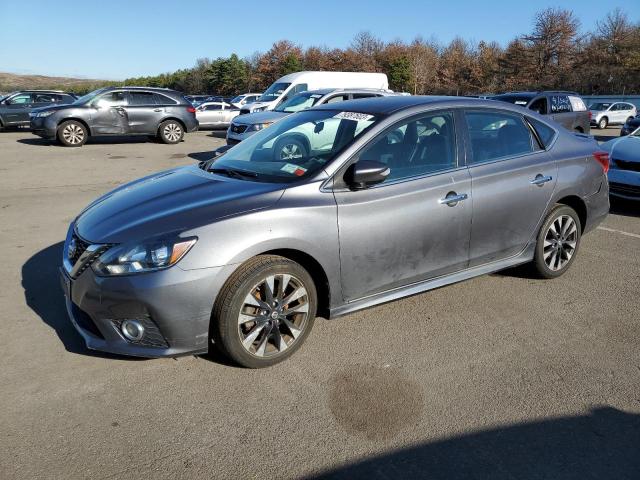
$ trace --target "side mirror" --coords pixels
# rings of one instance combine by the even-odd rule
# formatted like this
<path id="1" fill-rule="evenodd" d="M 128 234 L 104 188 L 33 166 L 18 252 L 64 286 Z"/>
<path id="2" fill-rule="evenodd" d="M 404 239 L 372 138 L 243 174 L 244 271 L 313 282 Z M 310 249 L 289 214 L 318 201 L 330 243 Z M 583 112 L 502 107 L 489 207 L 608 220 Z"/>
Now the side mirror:
<path id="1" fill-rule="evenodd" d="M 369 160 L 359 160 L 348 168 L 344 176 L 346 182 L 352 189 L 364 189 L 370 186 L 383 182 L 390 174 L 390 168 L 385 164 L 377 161 Z"/>
<path id="2" fill-rule="evenodd" d="M 314 125 L 314 133 L 318 134 L 319 133 L 324 129 L 324 122 L 321 121 Z"/>
<path id="3" fill-rule="evenodd" d="M 222 155 L 232 148 L 232 145 L 225 145 L 216 149 L 212 158 L 216 158 Z"/>

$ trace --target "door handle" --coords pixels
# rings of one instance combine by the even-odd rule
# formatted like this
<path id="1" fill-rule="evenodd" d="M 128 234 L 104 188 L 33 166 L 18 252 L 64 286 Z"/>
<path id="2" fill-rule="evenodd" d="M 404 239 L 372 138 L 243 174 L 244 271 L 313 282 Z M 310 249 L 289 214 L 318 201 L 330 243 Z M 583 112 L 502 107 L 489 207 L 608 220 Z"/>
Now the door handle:
<path id="1" fill-rule="evenodd" d="M 448 206 L 453 207 L 457 205 L 457 203 L 465 200 L 469 197 L 466 193 L 460 194 L 456 194 L 458 193 L 452 191 L 447 194 L 445 198 L 443 198 L 438 201 L 439 204 L 445 204 Z"/>
<path id="2" fill-rule="evenodd" d="M 161 112 L 164 110 L 161 108 L 157 108 L 152 111 L 156 112 Z"/>
<path id="3" fill-rule="evenodd" d="M 552 180 L 552 176 L 543 176 L 542 174 L 538 174 L 534 179 L 530 181 L 531 184 L 536 185 L 541 187 L 546 183 Z"/>

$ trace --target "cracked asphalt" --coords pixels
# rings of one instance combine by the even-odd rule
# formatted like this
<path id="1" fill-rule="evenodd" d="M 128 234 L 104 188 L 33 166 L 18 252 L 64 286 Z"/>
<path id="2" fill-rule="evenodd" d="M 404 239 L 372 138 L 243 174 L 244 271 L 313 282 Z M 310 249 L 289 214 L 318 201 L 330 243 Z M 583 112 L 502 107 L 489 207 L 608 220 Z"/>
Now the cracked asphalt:
<path id="1" fill-rule="evenodd" d="M 223 142 L 221 133 L 198 132 L 174 147 L 137 139 L 94 142 L 76 150 L 54 146 L 23 130 L 0 133 L 0 247 L 2 266 L 0 281 L 0 479 L 261 478 L 459 478 L 640 479 L 640 205 L 618 202 L 601 228 L 584 237 L 578 257 L 567 275 L 552 281 L 529 279 L 519 271 L 499 272 L 363 311 L 332 321 L 319 320 L 304 347 L 285 363 L 258 372 L 234 367 L 215 355 L 174 359 L 136 360 L 88 352 L 66 317 L 56 271 L 68 223 L 92 199 L 122 183 L 162 169 L 198 161 Z"/>

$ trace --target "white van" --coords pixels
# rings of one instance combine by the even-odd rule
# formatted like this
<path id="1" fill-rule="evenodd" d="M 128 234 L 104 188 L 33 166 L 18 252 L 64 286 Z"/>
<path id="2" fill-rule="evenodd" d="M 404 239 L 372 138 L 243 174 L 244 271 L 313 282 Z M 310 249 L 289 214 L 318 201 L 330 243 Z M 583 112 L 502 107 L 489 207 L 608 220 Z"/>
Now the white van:
<path id="1" fill-rule="evenodd" d="M 312 71 L 303 71 L 286 75 L 275 81 L 262 95 L 257 101 L 242 107 L 240 114 L 253 113 L 268 110 L 272 110 L 278 105 L 298 93 L 309 90 L 316 90 L 328 88 L 366 88 L 388 90 L 388 80 L 386 74 L 380 73 L 346 72 Z"/>

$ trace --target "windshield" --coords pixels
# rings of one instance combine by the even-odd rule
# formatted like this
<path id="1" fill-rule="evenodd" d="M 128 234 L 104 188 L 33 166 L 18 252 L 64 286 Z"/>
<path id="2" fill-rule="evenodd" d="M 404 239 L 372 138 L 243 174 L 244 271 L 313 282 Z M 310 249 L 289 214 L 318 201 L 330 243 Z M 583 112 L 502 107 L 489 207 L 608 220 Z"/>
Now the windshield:
<path id="1" fill-rule="evenodd" d="M 88 103 L 97 96 L 102 93 L 107 89 L 105 88 L 100 88 L 102 89 L 95 90 L 79 98 L 72 103 L 75 105 L 80 105 Z"/>
<path id="2" fill-rule="evenodd" d="M 274 111 L 292 113 L 307 109 L 315 105 L 322 96 L 321 94 L 314 94 L 309 92 L 305 92 L 295 96 L 278 106 Z"/>
<path id="3" fill-rule="evenodd" d="M 611 106 L 611 103 L 594 103 L 589 106 L 589 110 L 597 111 L 601 111 L 605 110 Z"/>
<path id="4" fill-rule="evenodd" d="M 242 101 L 244 97 L 243 95 L 238 95 L 240 96 L 237 96 L 232 99 L 231 99 L 230 103 L 238 103 Z"/>
<path id="5" fill-rule="evenodd" d="M 227 151 L 205 167 L 210 172 L 249 180 L 281 183 L 295 181 L 312 175 L 324 167 L 344 148 L 350 144 L 363 132 L 374 124 L 377 120 L 373 115 L 353 112 L 343 112 L 335 110 L 309 110 L 292 115 L 253 135 Z"/>
<path id="6" fill-rule="evenodd" d="M 263 102 L 270 102 L 275 100 L 280 97 L 280 96 L 292 83 L 274 83 L 261 95 L 258 101 Z"/>

